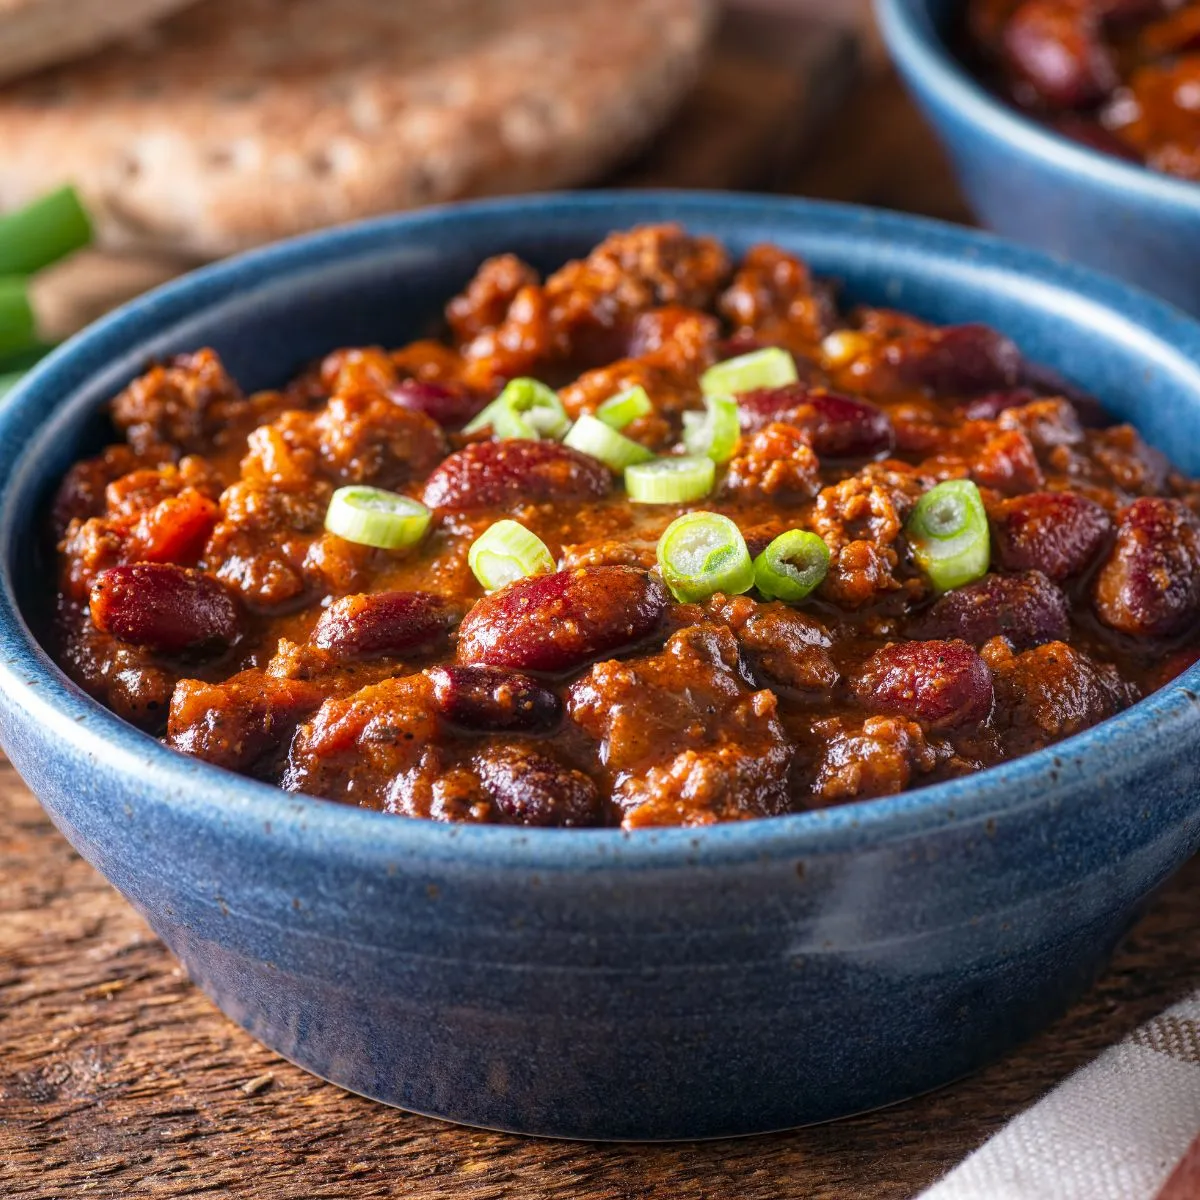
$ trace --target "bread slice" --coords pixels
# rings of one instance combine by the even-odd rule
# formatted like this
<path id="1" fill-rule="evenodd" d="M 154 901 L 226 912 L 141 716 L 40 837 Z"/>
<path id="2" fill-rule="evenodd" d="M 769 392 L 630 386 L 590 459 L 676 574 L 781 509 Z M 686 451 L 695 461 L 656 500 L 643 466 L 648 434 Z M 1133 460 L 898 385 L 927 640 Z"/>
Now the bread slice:
<path id="1" fill-rule="evenodd" d="M 656 131 L 695 78 L 712 15 L 710 0 L 365 0 L 203 0 L 129 44 L 0 89 L 0 208 L 20 203 L 65 180 L 76 183 L 91 208 L 102 246 L 213 257 L 276 238 L 368 215 L 462 197 L 572 185 L 598 176 Z"/>

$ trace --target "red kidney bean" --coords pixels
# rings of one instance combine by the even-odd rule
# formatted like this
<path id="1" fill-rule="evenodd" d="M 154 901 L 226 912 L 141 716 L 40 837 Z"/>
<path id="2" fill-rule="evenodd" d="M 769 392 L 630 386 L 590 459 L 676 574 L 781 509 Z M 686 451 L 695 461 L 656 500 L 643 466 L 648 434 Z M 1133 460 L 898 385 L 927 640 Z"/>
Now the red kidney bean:
<path id="1" fill-rule="evenodd" d="M 1100 620 L 1115 630 L 1137 637 L 1158 637 L 1179 634 L 1200 616 L 1200 522 L 1182 503 L 1163 498 L 1140 498 L 1122 512 L 1113 549 L 1095 580 L 1094 605 Z"/>
<path id="2" fill-rule="evenodd" d="M 545 732 L 558 724 L 562 714 L 562 702 L 558 695 L 529 676 L 502 668 L 477 666 L 440 666 L 429 669 L 426 673 L 432 683 L 435 704 L 445 718 L 469 730 L 487 732 Z"/>
<path id="3" fill-rule="evenodd" d="M 668 598 L 662 585 L 639 569 L 617 566 L 583 568 L 520 580 L 476 603 L 460 626 L 457 654 L 459 662 L 553 672 L 573 670 L 596 658 L 639 641 L 650 634 L 665 614 Z"/>
<path id="4" fill-rule="evenodd" d="M 987 326 L 980 324 L 967 324 L 932 330 L 920 337 L 903 341 L 887 348 L 886 357 L 896 368 L 901 381 L 910 385 L 927 388 L 937 394 L 966 396 L 1015 388 L 1019 383 L 1023 364 L 1019 350 L 1011 340 Z"/>
<path id="5" fill-rule="evenodd" d="M 1017 575 L 988 575 L 975 582 L 945 593 L 929 609 L 914 620 L 908 630 L 912 637 L 927 639 L 960 638 L 977 647 L 996 636 L 1005 636 L 1019 651 L 1047 642 L 1068 639 L 1070 632 L 1069 603 L 1064 593 L 1038 570 Z"/>
<path id="6" fill-rule="evenodd" d="M 918 721 L 933 729 L 983 721 L 990 713 L 993 701 L 992 676 L 987 666 L 974 649 L 961 640 L 931 640 L 925 641 L 891 643 L 874 653 L 864 664 L 861 673 L 853 682 L 853 690 L 860 703 L 874 711 L 898 715 Z"/>
<path id="7" fill-rule="evenodd" d="M 1061 582 L 1081 573 L 1093 562 L 1112 532 L 1112 520 L 1100 505 L 1078 494 L 1066 492 L 1035 492 L 1004 501 L 992 510 L 993 553 L 997 562 L 1009 571 L 1036 569 L 1055 582 Z"/>
<path id="8" fill-rule="evenodd" d="M 406 379 L 388 389 L 388 396 L 395 403 L 403 407 L 420 412 L 444 427 L 454 429 L 460 428 L 478 414 L 487 403 L 486 399 L 475 395 L 461 387 L 437 381 L 412 379 Z"/>
<path id="9" fill-rule="evenodd" d="M 895 433 L 888 415 L 872 404 L 833 392 L 809 389 L 801 383 L 777 388 L 755 390 L 738 395 L 739 418 L 744 432 L 753 433 L 776 421 L 802 429 L 809 434 L 813 450 L 822 458 L 860 458 L 879 457 L 890 453 L 895 445 Z"/>
<path id="10" fill-rule="evenodd" d="M 996 420 L 1002 412 L 1028 404 L 1036 400 L 1036 395 L 1030 388 L 1017 388 L 991 392 L 970 401 L 961 408 L 962 414 L 967 420 Z"/>
<path id="11" fill-rule="evenodd" d="M 547 755 L 519 746 L 492 747 L 476 758 L 474 765 L 481 782 L 506 822 L 535 826 L 591 826 L 601 823 L 602 803 L 596 784 L 582 772 L 570 768 Z"/>
<path id="12" fill-rule="evenodd" d="M 398 655 L 431 648 L 446 637 L 457 613 L 441 596 L 423 592 L 394 591 L 346 596 L 333 603 L 320 617 L 310 636 L 313 644 L 342 658 L 355 659 L 387 655 Z"/>
<path id="13" fill-rule="evenodd" d="M 463 509 L 501 506 L 522 501 L 565 501 L 595 499 L 605 496 L 612 488 L 612 474 L 601 461 L 552 441 L 512 440 L 474 443 L 449 456 L 429 477 L 424 492 L 424 504 L 435 509 Z"/>
<path id="14" fill-rule="evenodd" d="M 109 568 L 98 575 L 90 591 L 90 612 L 95 627 L 119 640 L 169 654 L 204 648 L 222 648 L 235 640 L 241 629 L 240 610 L 231 593 L 214 576 L 168 564 L 140 563 Z"/>
<path id="15" fill-rule="evenodd" d="M 1029 83 L 1043 102 L 1053 108 L 1078 109 L 1096 103 L 1119 84 L 1119 75 L 1102 41 L 1098 15 L 1094 8 L 1086 5 L 1063 3 L 1059 0 L 1026 0 L 1016 8 L 1005 28 L 1003 41 L 1005 54 L 1013 69 Z"/>

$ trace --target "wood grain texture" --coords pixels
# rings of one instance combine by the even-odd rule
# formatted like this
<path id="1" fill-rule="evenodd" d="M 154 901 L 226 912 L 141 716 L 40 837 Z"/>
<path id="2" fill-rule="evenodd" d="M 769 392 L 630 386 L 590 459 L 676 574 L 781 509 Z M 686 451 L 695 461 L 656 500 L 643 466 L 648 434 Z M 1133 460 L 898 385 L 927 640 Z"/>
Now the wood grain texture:
<path id="1" fill-rule="evenodd" d="M 426 1200 L 577 1197 L 581 1200 L 800 1200 L 902 1200 L 926 1185 L 1059 1079 L 1188 990 L 1200 977 L 1200 861 L 1193 862 L 1157 901 L 1099 985 L 1075 1010 L 1011 1059 L 953 1087 L 885 1111 L 818 1128 L 737 1141 L 659 1146 L 612 1146 L 535 1140 L 459 1128 L 385 1108 L 322 1083 L 262 1048 L 214 1008 L 128 906 L 65 844 L 9 767 L 0 767 L 0 1195 L 41 1200 L 220 1197 L 272 1200 L 352 1200 L 397 1196 Z"/>

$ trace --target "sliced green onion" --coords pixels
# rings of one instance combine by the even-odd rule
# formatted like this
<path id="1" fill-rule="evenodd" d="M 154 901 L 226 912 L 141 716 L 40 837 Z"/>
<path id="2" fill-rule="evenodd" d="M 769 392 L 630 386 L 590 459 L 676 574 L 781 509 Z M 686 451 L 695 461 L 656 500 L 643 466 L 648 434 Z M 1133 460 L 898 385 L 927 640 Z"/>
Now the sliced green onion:
<path id="1" fill-rule="evenodd" d="M 337 489 L 332 496 L 325 518 L 325 528 L 345 540 L 381 549 L 394 550 L 410 546 L 421 540 L 429 525 L 432 514 L 428 508 L 414 499 L 392 492 L 364 486 L 348 486 Z"/>
<path id="2" fill-rule="evenodd" d="M 493 524 L 471 544 L 468 554 L 468 563 L 476 578 L 485 589 L 494 591 L 527 576 L 549 574 L 555 572 L 556 564 L 546 545 L 533 533 L 513 520 L 503 519 Z"/>
<path id="3" fill-rule="evenodd" d="M 0 275 L 24 275 L 31 274 L 68 254 L 89 244 L 93 236 L 90 221 L 74 189 L 70 187 L 63 187 L 18 210 L 0 217 Z"/>
<path id="4" fill-rule="evenodd" d="M 748 353 L 719 363 L 705 371 L 700 380 L 702 392 L 706 395 L 732 396 L 757 389 L 782 387 L 799 381 L 792 355 L 781 348 L 767 348 Z"/>
<path id="5" fill-rule="evenodd" d="M 826 577 L 830 560 L 830 551 L 824 540 L 816 534 L 808 531 L 794 529 L 777 536 L 754 560 L 755 586 L 765 598 L 797 603 L 806 598 Z"/>
<path id="6" fill-rule="evenodd" d="M 938 592 L 944 592 L 979 579 L 989 570 L 990 546 L 988 520 L 978 488 L 972 481 L 959 479 L 941 483 L 923 495 L 908 519 L 906 533 L 914 558 Z"/>
<path id="7" fill-rule="evenodd" d="M 705 399 L 706 413 L 688 412 L 683 413 L 684 444 L 689 454 L 710 457 L 715 463 L 722 464 L 732 458 L 738 444 L 740 432 L 737 404 L 732 398 L 725 396 L 707 395 Z"/>
<path id="8" fill-rule="evenodd" d="M 13 276 L 0 278 L 0 356 L 25 350 L 36 342 L 35 320 L 24 279 Z"/>
<path id="9" fill-rule="evenodd" d="M 647 463 L 631 465 L 625 469 L 624 482 L 630 499 L 638 503 L 657 504 L 688 503 L 708 495 L 715 483 L 715 465 L 710 457 L 664 457 Z"/>
<path id="10" fill-rule="evenodd" d="M 635 420 L 647 415 L 653 411 L 653 406 L 647 393 L 640 385 L 636 385 L 615 395 L 602 403 L 595 411 L 595 417 L 613 429 L 620 431 Z"/>
<path id="11" fill-rule="evenodd" d="M 675 598 L 683 602 L 693 602 L 705 599 L 718 591 L 733 594 L 744 593 L 754 584 L 754 569 L 744 538 L 735 523 L 723 515 L 702 511 L 685 514 L 673 521 L 662 534 L 657 546 L 657 559 L 665 582 Z"/>
<path id="12" fill-rule="evenodd" d="M 653 453 L 642 445 L 618 432 L 593 416 L 583 415 L 573 425 L 564 439 L 564 444 L 600 460 L 615 471 L 623 471 L 628 465 L 647 462 L 654 457 Z"/>
<path id="13" fill-rule="evenodd" d="M 465 432 L 472 434 L 490 426 L 496 439 L 519 439 L 561 438 L 568 430 L 571 423 L 559 398 L 553 389 L 532 378 L 522 377 L 509 381 L 499 396 L 480 412 L 465 428 Z"/>

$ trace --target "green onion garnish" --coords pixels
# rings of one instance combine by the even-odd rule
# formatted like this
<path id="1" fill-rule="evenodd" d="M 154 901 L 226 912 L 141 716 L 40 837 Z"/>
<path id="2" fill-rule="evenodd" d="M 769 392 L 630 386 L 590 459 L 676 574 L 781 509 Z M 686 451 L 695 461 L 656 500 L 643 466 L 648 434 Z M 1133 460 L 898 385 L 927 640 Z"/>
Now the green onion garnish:
<path id="1" fill-rule="evenodd" d="M 986 574 L 989 566 L 990 548 L 988 521 L 978 487 L 969 480 L 958 479 L 941 483 L 923 495 L 912 512 L 906 526 L 906 533 L 915 560 L 938 592 L 944 592 L 971 582 Z"/>
<path id="2" fill-rule="evenodd" d="M 337 489 L 332 496 L 325 518 L 325 528 L 345 540 L 385 550 L 395 550 L 413 545 L 420 541 L 429 526 L 432 514 L 428 508 L 414 499 L 392 492 L 364 486 L 348 486 Z"/>
<path id="3" fill-rule="evenodd" d="M 779 348 L 767 348 L 748 353 L 719 363 L 705 371 L 700 380 L 702 393 L 707 396 L 712 395 L 733 396 L 743 392 L 780 387 L 797 382 L 798 378 L 794 360 L 789 352 Z"/>
<path id="4" fill-rule="evenodd" d="M 738 411 L 736 402 L 728 396 L 707 395 L 705 399 L 706 413 L 688 412 L 683 413 L 684 444 L 690 455 L 710 457 L 715 463 L 722 464 L 732 458 L 737 447 L 740 435 Z"/>
<path id="5" fill-rule="evenodd" d="M 641 503 L 654 504 L 688 503 L 708 495 L 715 483 L 715 465 L 709 457 L 667 457 L 627 467 L 624 474 L 625 487 L 631 500 Z"/>
<path id="6" fill-rule="evenodd" d="M 830 560 L 830 551 L 823 539 L 816 534 L 808 531 L 794 529 L 777 536 L 754 560 L 755 586 L 765 598 L 797 603 L 806 598 L 826 577 Z"/>
<path id="7" fill-rule="evenodd" d="M 92 237 L 91 223 L 74 189 L 64 186 L 23 208 L 0 217 L 0 275 L 28 275 L 89 244 Z"/>
<path id="8" fill-rule="evenodd" d="M 620 431 L 635 420 L 650 414 L 654 408 L 647 393 L 640 385 L 636 385 L 615 395 L 602 403 L 595 411 L 595 417 L 613 429 Z"/>
<path id="9" fill-rule="evenodd" d="M 693 602 L 705 599 L 718 591 L 733 594 L 744 593 L 754 584 L 754 569 L 744 538 L 735 523 L 725 516 L 708 512 L 692 512 L 677 518 L 665 530 L 657 545 L 657 559 L 665 582 L 676 599 L 682 602 Z"/>
<path id="10" fill-rule="evenodd" d="M 642 445 L 618 432 L 594 416 L 583 415 L 573 425 L 564 439 L 565 445 L 598 459 L 615 471 L 622 471 L 631 464 L 647 462 L 654 457 L 652 452 Z"/>
<path id="11" fill-rule="evenodd" d="M 480 584 L 489 591 L 494 591 L 527 576 L 549 574 L 555 572 L 556 564 L 546 545 L 533 533 L 513 520 L 503 519 L 493 524 L 471 544 L 468 554 L 469 566 Z"/>
<path id="12" fill-rule="evenodd" d="M 496 439 L 520 439 L 560 438 L 570 429 L 570 421 L 560 400 L 554 390 L 532 378 L 522 377 L 509 381 L 499 396 L 480 412 L 465 428 L 465 433 L 476 433 L 490 426 Z"/>
<path id="13" fill-rule="evenodd" d="M 29 299 L 26 281 L 18 277 L 2 277 L 0 281 L 0 356 L 25 350 L 36 342 L 35 318 Z"/>

